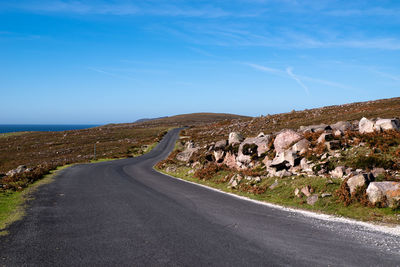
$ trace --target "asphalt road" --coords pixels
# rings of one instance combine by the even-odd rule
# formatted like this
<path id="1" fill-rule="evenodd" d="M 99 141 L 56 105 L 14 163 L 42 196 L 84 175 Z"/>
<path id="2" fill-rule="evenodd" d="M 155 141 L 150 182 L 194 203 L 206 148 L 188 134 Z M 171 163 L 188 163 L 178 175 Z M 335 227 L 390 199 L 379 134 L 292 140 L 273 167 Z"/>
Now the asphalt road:
<path id="1" fill-rule="evenodd" d="M 302 266 L 400 266 L 400 242 L 398 237 L 373 231 L 360 226 L 332 221 L 324 221 L 299 214 L 256 204 L 160 174 L 151 168 L 154 164 L 167 156 L 174 146 L 179 130 L 172 130 L 153 151 L 141 157 L 95 164 L 77 165 L 61 172 L 52 183 L 40 188 L 31 202 L 25 218 L 10 227 L 8 236 L 0 237 L 0 265 L 74 266 L 78 265 L 101 266 L 118 265 L 141 266 L 177 265 L 181 266 L 277 266 L 281 265 Z"/>

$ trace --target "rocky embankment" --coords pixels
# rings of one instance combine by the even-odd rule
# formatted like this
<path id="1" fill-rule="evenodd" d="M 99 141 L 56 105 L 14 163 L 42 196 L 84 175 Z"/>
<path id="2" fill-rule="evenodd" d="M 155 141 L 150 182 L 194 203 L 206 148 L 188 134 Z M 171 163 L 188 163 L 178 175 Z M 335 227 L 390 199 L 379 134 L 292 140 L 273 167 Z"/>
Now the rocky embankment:
<path id="1" fill-rule="evenodd" d="M 174 155 L 176 160 L 191 167 L 195 173 L 208 168 L 212 165 L 222 166 L 238 172 L 229 178 L 228 187 L 237 188 L 241 183 L 250 181 L 252 185 L 259 183 L 264 179 L 274 177 L 277 185 L 280 178 L 289 177 L 297 178 L 308 177 L 325 177 L 329 179 L 340 179 L 342 185 L 339 194 L 342 201 L 346 203 L 355 195 L 360 195 L 358 199 L 366 205 L 397 208 L 400 202 L 400 119 L 379 119 L 371 120 L 363 118 L 359 121 L 342 121 L 329 125 L 324 124 L 303 126 L 296 130 L 288 129 L 272 134 L 259 133 L 256 137 L 244 137 L 240 132 L 231 132 L 226 140 L 221 140 L 201 146 L 196 144 L 196 140 L 188 140 L 185 144 L 184 150 Z M 313 205 L 319 198 L 327 196 L 322 194 L 313 194 L 312 188 L 306 186 L 294 189 L 294 196 L 307 196 L 307 203 Z M 252 172 L 259 175 L 251 175 Z"/>

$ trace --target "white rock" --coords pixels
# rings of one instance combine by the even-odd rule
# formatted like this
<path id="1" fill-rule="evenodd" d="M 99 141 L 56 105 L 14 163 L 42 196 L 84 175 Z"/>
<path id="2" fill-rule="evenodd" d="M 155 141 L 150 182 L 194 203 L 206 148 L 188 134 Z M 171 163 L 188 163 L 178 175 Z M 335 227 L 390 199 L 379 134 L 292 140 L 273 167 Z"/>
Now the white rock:
<path id="1" fill-rule="evenodd" d="M 240 133 L 236 132 L 232 132 L 229 134 L 229 138 L 228 141 L 229 145 L 233 144 L 237 144 L 241 143 L 244 139 L 242 135 Z"/>
<path id="2" fill-rule="evenodd" d="M 400 123 L 398 119 L 380 119 L 375 122 L 375 124 L 376 126 L 385 131 L 388 130 L 399 130 L 400 126 Z"/>
<path id="3" fill-rule="evenodd" d="M 359 121 L 359 132 L 362 133 L 370 133 L 374 132 L 374 122 L 364 117 Z"/>
<path id="4" fill-rule="evenodd" d="M 333 178 L 342 178 L 344 175 L 346 170 L 344 166 L 340 166 L 336 167 L 334 170 L 333 169 L 330 173 Z"/>

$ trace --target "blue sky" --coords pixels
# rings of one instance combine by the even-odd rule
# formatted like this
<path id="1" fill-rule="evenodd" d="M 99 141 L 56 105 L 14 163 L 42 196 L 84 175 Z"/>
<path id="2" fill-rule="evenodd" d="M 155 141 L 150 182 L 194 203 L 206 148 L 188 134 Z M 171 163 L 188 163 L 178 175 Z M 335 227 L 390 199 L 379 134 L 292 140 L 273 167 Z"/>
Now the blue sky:
<path id="1" fill-rule="evenodd" d="M 158 1 L 139 1 L 119 0 L 111 1 L 47 0 L 33 1 L 0 1 L 0 123 L 89 123 L 130 122 L 142 117 L 154 117 L 195 112 L 224 112 L 255 116 L 322 106 L 400 96 L 400 1 L 318 1 L 286 0 L 186 1 L 180 0 Z"/>

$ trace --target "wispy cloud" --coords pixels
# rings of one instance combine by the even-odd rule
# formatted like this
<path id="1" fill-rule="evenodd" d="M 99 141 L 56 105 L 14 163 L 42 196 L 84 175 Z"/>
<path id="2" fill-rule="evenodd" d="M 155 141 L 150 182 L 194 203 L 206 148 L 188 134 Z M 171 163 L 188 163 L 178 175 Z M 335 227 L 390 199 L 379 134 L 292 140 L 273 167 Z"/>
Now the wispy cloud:
<path id="1" fill-rule="evenodd" d="M 87 14 L 100 15 L 147 15 L 180 17 L 202 17 L 213 18 L 224 17 L 233 15 L 232 13 L 221 8 L 208 5 L 200 6 L 196 8 L 182 5 L 164 4 L 158 3 L 151 5 L 151 2 L 141 1 L 136 2 L 126 1 L 116 1 L 112 3 L 105 1 L 90 2 L 88 1 L 51 1 L 47 0 L 34 3 L 26 1 L 15 3 L 10 3 L 0 4 L 0 9 L 15 9 L 43 13 L 61 13 L 85 15 Z"/>
<path id="2" fill-rule="evenodd" d="M 109 71 L 107 71 L 103 69 L 93 67 L 89 67 L 86 69 L 88 69 L 95 72 L 116 78 L 121 79 L 136 80 L 131 77 L 114 73 Z"/>
<path id="3" fill-rule="evenodd" d="M 309 88 L 305 85 L 303 81 L 308 81 L 310 82 L 328 86 L 330 87 L 334 87 L 344 89 L 354 89 L 353 87 L 342 84 L 335 82 L 317 78 L 309 77 L 310 76 L 298 75 L 293 73 L 293 68 L 291 67 L 287 67 L 285 71 L 283 70 L 268 67 L 257 64 L 251 63 L 243 63 L 246 65 L 258 70 L 272 74 L 278 76 L 295 80 L 304 90 L 308 95 L 310 92 Z"/>
<path id="4" fill-rule="evenodd" d="M 383 77 L 388 78 L 395 81 L 400 81 L 400 76 L 395 75 L 388 73 L 376 70 L 370 70 L 373 72 Z"/>
<path id="5" fill-rule="evenodd" d="M 362 9 L 336 9 L 328 11 L 325 12 L 325 14 L 333 16 L 339 16 L 343 17 L 352 16 L 399 16 L 400 14 L 400 9 L 393 8 L 389 8 L 375 7 L 374 8 Z"/>
<path id="6" fill-rule="evenodd" d="M 292 67 L 288 67 L 287 69 L 286 67 L 286 71 L 289 76 L 293 79 L 305 90 L 306 94 L 310 95 L 309 94 L 309 90 L 307 86 L 293 73 L 293 69 Z"/>

